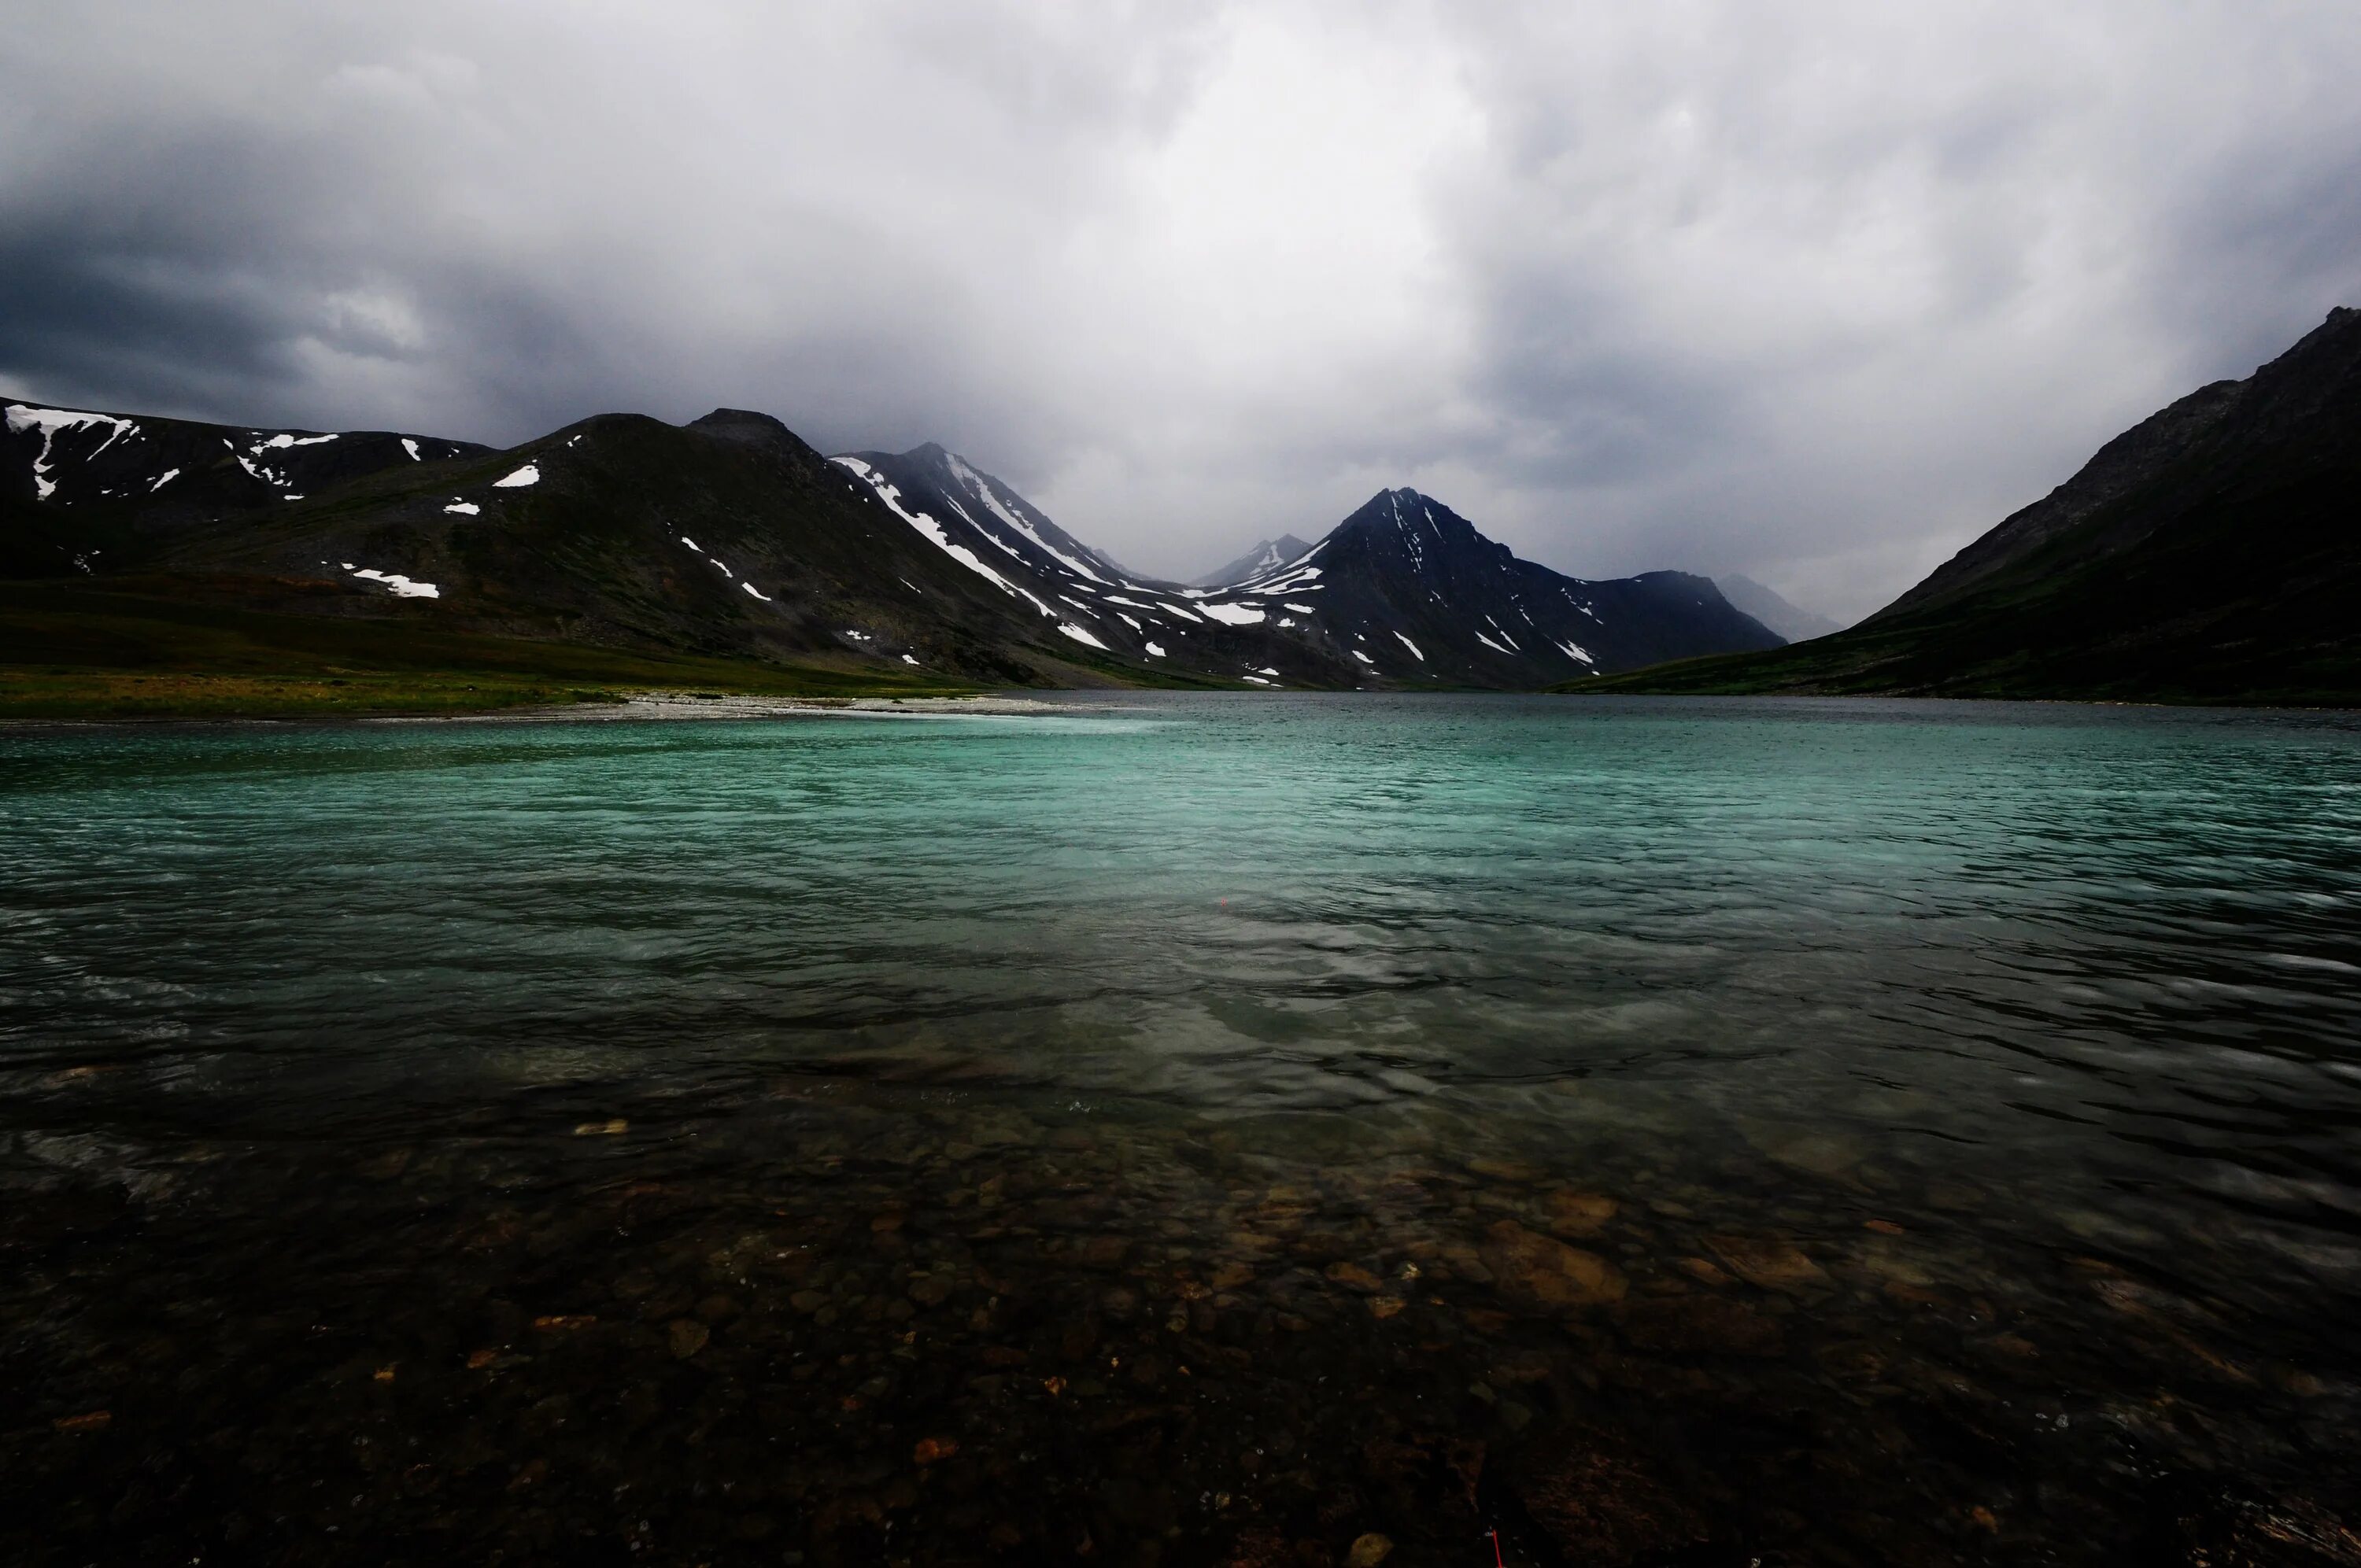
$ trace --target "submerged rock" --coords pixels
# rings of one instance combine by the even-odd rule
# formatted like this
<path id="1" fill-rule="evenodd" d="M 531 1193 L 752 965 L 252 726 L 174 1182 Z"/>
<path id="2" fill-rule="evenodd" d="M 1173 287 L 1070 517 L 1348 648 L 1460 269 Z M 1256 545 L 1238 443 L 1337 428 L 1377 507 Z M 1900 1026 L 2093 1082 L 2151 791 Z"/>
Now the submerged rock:
<path id="1" fill-rule="evenodd" d="M 1622 1299 L 1629 1290 L 1629 1278 L 1608 1259 L 1529 1230 L 1513 1221 L 1501 1221 L 1490 1226 L 1481 1255 L 1503 1295 L 1518 1304 L 1548 1311 L 1609 1303 Z"/>
<path id="2" fill-rule="evenodd" d="M 1789 1243 L 1730 1236 L 1709 1237 L 1711 1246 L 1733 1273 L 1762 1288 L 1791 1292 L 1808 1288 L 1827 1286 L 1830 1281 L 1825 1272 L 1798 1248 Z"/>

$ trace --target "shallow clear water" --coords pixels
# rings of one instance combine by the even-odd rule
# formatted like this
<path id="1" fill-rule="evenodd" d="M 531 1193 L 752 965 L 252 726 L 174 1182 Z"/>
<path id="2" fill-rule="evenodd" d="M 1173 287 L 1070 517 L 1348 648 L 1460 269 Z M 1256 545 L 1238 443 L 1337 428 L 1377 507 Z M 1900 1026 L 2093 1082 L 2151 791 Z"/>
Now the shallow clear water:
<path id="1" fill-rule="evenodd" d="M 47 731 L 0 738 L 0 1393 L 14 1393 L 0 1543 L 59 1563 L 195 1549 L 275 1560 L 960 1561 L 1339 1561 L 1373 1531 L 1404 1562 L 1520 1561 L 2361 1561 L 2352 1477 L 2361 1288 L 2361 723 L 2351 718 L 2002 705 L 1133 695 L 1067 699 L 1053 716 Z"/>

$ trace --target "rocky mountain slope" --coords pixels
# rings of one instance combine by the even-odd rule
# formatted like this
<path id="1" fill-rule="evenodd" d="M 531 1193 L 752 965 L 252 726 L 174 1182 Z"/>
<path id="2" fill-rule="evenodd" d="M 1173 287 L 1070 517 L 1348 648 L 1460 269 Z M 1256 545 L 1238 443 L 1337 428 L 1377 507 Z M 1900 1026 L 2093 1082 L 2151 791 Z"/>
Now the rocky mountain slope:
<path id="1" fill-rule="evenodd" d="M 2214 383 L 2178 400 L 2105 445 L 2052 494 L 2009 517 L 1877 615 L 1843 633 L 1763 656 L 1698 661 L 1585 689 L 1683 692 L 1838 692 L 2245 703 L 2361 703 L 2361 312 L 2340 308 L 2292 347 L 2244 380 Z"/>
<path id="2" fill-rule="evenodd" d="M 1689 653 L 1771 646 L 1776 638 L 1728 606 L 1708 580 L 1670 574 L 1582 583 L 1518 559 L 1439 503 L 1407 490 L 1381 494 L 1321 541 L 1217 588 L 1145 578 L 1064 532 L 1006 485 L 939 446 L 826 458 L 769 416 L 723 409 L 680 428 L 636 415 L 601 415 L 509 450 L 396 433 L 265 432 L 11 403 L 0 453 L 0 572 L 16 578 L 136 579 L 140 590 L 274 614 L 406 620 L 448 631 L 722 659 L 895 672 L 994 684 L 1161 683 L 1333 687 L 1372 685 L 1518 687 Z"/>

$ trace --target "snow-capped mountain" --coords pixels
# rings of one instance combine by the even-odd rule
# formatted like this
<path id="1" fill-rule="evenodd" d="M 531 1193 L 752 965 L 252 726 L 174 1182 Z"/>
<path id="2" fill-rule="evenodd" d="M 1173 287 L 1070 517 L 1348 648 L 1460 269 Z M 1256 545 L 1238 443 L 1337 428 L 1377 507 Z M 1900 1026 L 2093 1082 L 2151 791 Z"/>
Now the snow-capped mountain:
<path id="1" fill-rule="evenodd" d="M 841 455 L 832 460 L 864 483 L 895 515 L 973 576 L 999 589 L 1011 603 L 1027 608 L 1071 644 L 1164 672 L 1265 686 L 1355 685 L 1354 669 L 1337 651 L 1277 632 L 1296 628 L 1295 611 L 1247 602 L 1233 592 L 1188 587 L 1131 573 L 1105 554 L 1080 543 L 1003 483 L 958 455 L 931 444 L 903 454 L 868 452 Z"/>
<path id="2" fill-rule="evenodd" d="M 1191 586 L 1212 588 L 1225 587 L 1257 578 L 1301 555 L 1311 548 L 1310 543 L 1286 532 L 1275 540 L 1262 541 L 1240 556 L 1214 571 L 1193 579 Z"/>
<path id="3" fill-rule="evenodd" d="M 1439 685 L 1519 688 L 1707 652 L 1745 651 L 1779 645 L 1779 638 L 1728 605 L 1709 579 L 1670 571 L 1602 581 L 1577 580 L 1517 557 L 1439 501 L 1406 488 L 1378 493 L 1301 556 L 1253 581 L 1222 591 L 1220 600 L 1246 609 L 1278 606 L 1290 616 L 1298 636 L 1353 660 L 1367 680 L 1399 685 Z"/>
<path id="4" fill-rule="evenodd" d="M 1161 665 L 1259 685 L 1530 686 L 1697 653 L 1777 647 L 1782 639 L 1729 605 L 1709 579 L 1673 572 L 1598 582 L 1573 579 L 1517 557 L 1441 503 L 1409 489 L 1382 492 L 1315 544 L 1269 554 L 1256 572 L 1219 587 L 1191 587 L 1137 577 L 1070 537 L 999 481 L 936 445 L 904 454 L 856 453 L 833 459 L 866 482 L 894 512 L 963 565 L 1025 603 L 1076 643 Z"/>

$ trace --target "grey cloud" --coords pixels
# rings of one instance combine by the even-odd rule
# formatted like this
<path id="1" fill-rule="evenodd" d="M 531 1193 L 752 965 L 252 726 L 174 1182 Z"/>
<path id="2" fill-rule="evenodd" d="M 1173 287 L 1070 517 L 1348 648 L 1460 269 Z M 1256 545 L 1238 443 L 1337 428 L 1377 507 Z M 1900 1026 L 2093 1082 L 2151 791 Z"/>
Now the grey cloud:
<path id="1" fill-rule="evenodd" d="M 1572 571 L 1741 570 L 1811 607 L 1858 615 L 2067 473 L 2102 440 L 2202 378 L 2243 374 L 2361 289 L 2361 15 L 2332 5 L 760 5 L 712 0 L 642 13 L 541 3 L 358 9 L 228 1 L 46 8 L 0 33 L 0 382 L 57 400 L 268 422 L 396 425 L 506 443 L 611 407 L 686 419 L 720 402 L 769 408 L 824 447 L 951 444 L 1025 489 L 1076 532 L 1144 568 L 1187 576 L 1263 535 L 1317 532 L 1382 484 L 1420 483 L 1525 553 Z"/>

